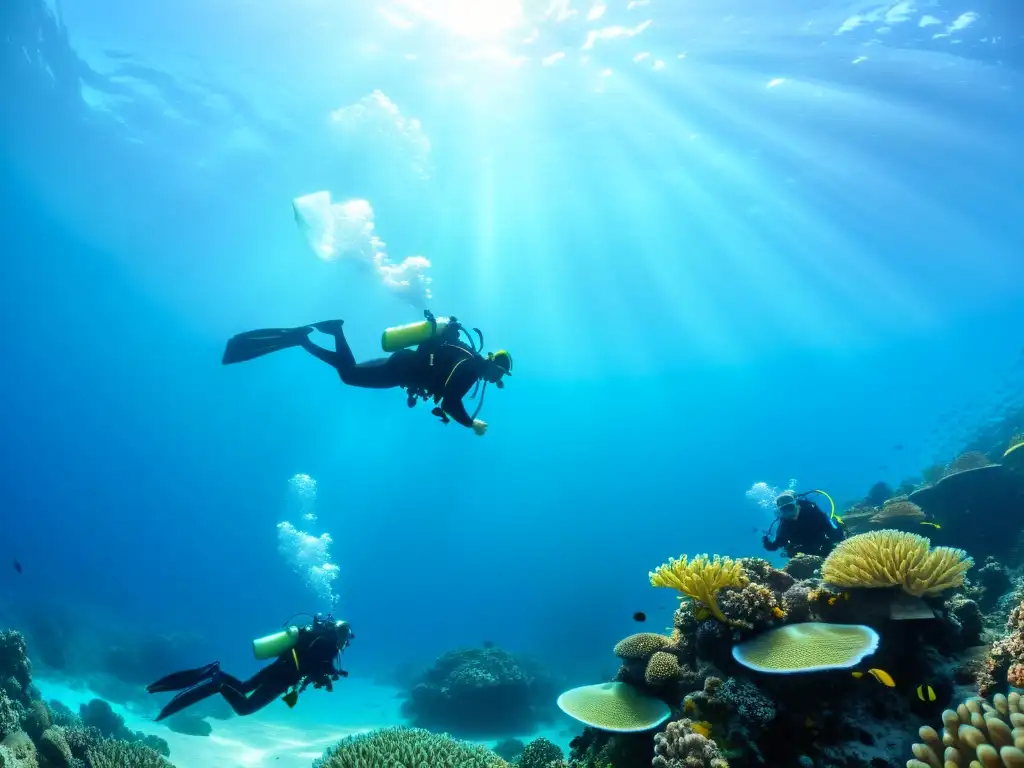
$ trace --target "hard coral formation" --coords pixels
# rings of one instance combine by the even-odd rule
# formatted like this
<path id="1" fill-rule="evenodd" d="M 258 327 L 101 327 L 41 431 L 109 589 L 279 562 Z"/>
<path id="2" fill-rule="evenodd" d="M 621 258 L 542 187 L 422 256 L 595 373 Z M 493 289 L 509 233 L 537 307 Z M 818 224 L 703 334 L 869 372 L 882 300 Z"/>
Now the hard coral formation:
<path id="1" fill-rule="evenodd" d="M 368 768 L 372 766 L 429 766 L 433 768 L 509 768 L 509 764 L 485 748 L 419 729 L 397 727 L 384 729 L 343 739 L 313 763 L 313 768 Z"/>
<path id="2" fill-rule="evenodd" d="M 886 501 L 870 519 L 871 523 L 877 525 L 902 524 L 909 523 L 914 525 L 925 518 L 923 510 L 916 504 L 910 501 L 905 497 L 898 497 Z"/>
<path id="3" fill-rule="evenodd" d="M 716 743 L 700 732 L 691 720 L 685 718 L 669 723 L 664 732 L 655 735 L 655 756 L 651 764 L 655 768 L 728 768 L 728 763 L 723 757 Z"/>
<path id="4" fill-rule="evenodd" d="M 941 737 L 931 726 L 922 726 L 918 732 L 922 742 L 913 744 L 914 758 L 907 762 L 907 768 L 955 768 L 959 766 L 984 766 L 988 768 L 1021 768 L 1024 764 L 1024 751 L 1015 744 L 1024 744 L 1024 715 L 1021 711 L 1021 697 L 1014 692 L 1008 698 L 998 694 L 991 703 L 982 699 L 970 699 L 957 707 L 957 711 L 945 710 L 942 714 L 943 731 Z"/>
<path id="5" fill-rule="evenodd" d="M 741 588 L 727 588 L 722 590 L 719 599 L 719 604 L 728 624 L 733 626 L 748 629 L 762 628 L 772 625 L 785 618 L 786 614 L 774 592 L 765 585 L 754 583 L 750 583 Z"/>
<path id="6" fill-rule="evenodd" d="M 877 649 L 880 639 L 878 633 L 866 626 L 809 622 L 784 626 L 760 634 L 749 640 L 733 646 L 733 658 L 745 667 L 763 673 L 792 674 L 854 667 Z"/>
<path id="7" fill-rule="evenodd" d="M 749 581 L 740 563 L 729 558 L 722 558 L 717 555 L 710 559 L 705 553 L 690 560 L 684 555 L 677 559 L 673 558 L 649 574 L 650 582 L 654 587 L 666 587 L 675 589 L 706 607 L 716 619 L 724 623 L 729 622 L 719 607 L 717 599 L 718 592 L 725 587 L 743 587 Z"/>
<path id="8" fill-rule="evenodd" d="M 637 633 L 627 637 L 617 643 L 614 649 L 614 654 L 620 658 L 627 660 L 646 660 L 654 653 L 663 649 L 671 643 L 671 638 L 655 633 Z"/>
<path id="9" fill-rule="evenodd" d="M 630 685 L 620 682 L 612 682 L 574 688 L 561 694 L 556 702 L 563 712 L 586 725 L 608 732 L 636 732 L 649 730 L 666 721 L 671 715 L 670 707 L 659 699 L 643 694 Z"/>
<path id="10" fill-rule="evenodd" d="M 91 768 L 173 768 L 170 763 L 155 751 L 138 742 L 131 743 L 107 740 L 98 745 L 88 753 L 88 762 Z"/>
<path id="11" fill-rule="evenodd" d="M 563 760 L 563 754 L 561 749 L 547 739 L 539 738 L 530 742 L 523 751 L 516 763 L 517 768 L 549 768 L 553 763 L 557 765 Z"/>
<path id="12" fill-rule="evenodd" d="M 528 731 L 547 717 L 555 689 L 553 682 L 543 670 L 500 649 L 491 647 L 456 650 L 442 655 L 409 692 L 402 711 L 415 725 L 466 734 L 492 734 Z"/>
<path id="13" fill-rule="evenodd" d="M 1024 684 L 1022 673 L 1024 662 L 1024 601 L 1012 609 L 1006 623 L 1004 635 L 992 644 L 985 668 L 979 672 L 978 686 L 982 695 L 986 697 L 1009 680 L 1012 669 L 1012 678 Z M 1018 687 L 1024 687 L 1015 683 L 1010 683 Z"/>
<path id="14" fill-rule="evenodd" d="M 969 471 L 989 466 L 992 463 L 985 454 L 979 451 L 969 451 L 955 458 L 945 469 L 943 473 L 943 478 L 960 472 Z"/>
<path id="15" fill-rule="evenodd" d="M 846 588 L 885 588 L 898 586 L 912 596 L 935 595 L 963 584 L 966 571 L 973 565 L 973 560 L 962 550 L 946 547 L 938 547 L 931 551 L 929 539 L 910 533 L 891 530 L 881 530 L 857 535 L 841 542 L 826 559 L 822 567 L 822 577 L 827 583 Z"/>

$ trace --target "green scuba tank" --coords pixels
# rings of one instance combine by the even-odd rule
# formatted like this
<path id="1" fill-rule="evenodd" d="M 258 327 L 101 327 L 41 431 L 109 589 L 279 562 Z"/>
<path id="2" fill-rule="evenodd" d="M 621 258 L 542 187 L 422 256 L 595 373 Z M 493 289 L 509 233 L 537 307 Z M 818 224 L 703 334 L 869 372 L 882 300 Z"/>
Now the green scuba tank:
<path id="1" fill-rule="evenodd" d="M 450 319 L 438 317 L 435 323 L 425 320 L 389 328 L 382 333 L 381 345 L 384 352 L 390 353 L 426 342 L 445 333 L 449 327 Z"/>
<path id="2" fill-rule="evenodd" d="M 262 660 L 274 658 L 294 647 L 299 636 L 300 628 L 295 626 L 290 626 L 283 630 L 254 640 L 253 645 L 255 659 Z"/>

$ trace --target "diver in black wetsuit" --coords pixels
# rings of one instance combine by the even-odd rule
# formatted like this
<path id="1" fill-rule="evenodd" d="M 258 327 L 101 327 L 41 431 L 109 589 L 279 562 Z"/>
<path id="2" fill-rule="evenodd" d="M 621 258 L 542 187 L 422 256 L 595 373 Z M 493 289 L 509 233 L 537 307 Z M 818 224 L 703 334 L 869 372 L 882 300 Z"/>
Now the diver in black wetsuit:
<path id="1" fill-rule="evenodd" d="M 156 719 L 161 720 L 219 692 L 239 716 L 255 713 L 280 696 L 290 708 L 294 706 L 299 694 L 312 684 L 315 689 L 326 688 L 329 693 L 333 690 L 332 682 L 348 675 L 337 663 L 340 654 L 354 637 L 347 622 L 334 620 L 330 615 L 324 616 L 317 614 L 311 626 L 299 628 L 292 646 L 279 654 L 275 660 L 247 680 L 242 681 L 220 670 L 219 662 L 214 662 L 204 667 L 171 674 L 146 687 L 149 693 L 179 691 L 162 709 Z"/>
<path id="2" fill-rule="evenodd" d="M 769 535 L 763 536 L 762 543 L 767 551 L 772 552 L 781 549 L 788 558 L 800 553 L 822 557 L 827 556 L 837 544 L 845 538 L 845 530 L 832 515 L 826 513 L 814 502 L 806 498 L 806 494 L 797 494 L 787 490 L 776 498 L 777 523 L 778 527 L 773 540 Z"/>
<path id="3" fill-rule="evenodd" d="M 432 399 L 438 406 L 431 411 L 445 423 L 451 419 L 483 436 L 487 429 L 486 423 L 469 415 L 461 399 L 481 381 L 503 387 L 502 377 L 511 375 L 512 358 L 504 349 L 483 357 L 470 339 L 468 343 L 461 340 L 462 327 L 453 317 L 439 334 L 413 349 L 399 349 L 387 357 L 357 363 L 344 335 L 342 320 L 326 321 L 303 327 L 250 331 L 233 337 L 227 344 L 222 363 L 229 364 L 245 361 L 282 349 L 299 346 L 336 369 L 343 383 L 356 387 L 382 389 L 401 387 L 408 392 L 407 404 L 412 408 L 417 398 Z M 324 349 L 310 340 L 309 335 L 314 329 L 335 337 L 335 351 Z M 439 322 L 429 311 L 425 317 L 437 330 Z"/>

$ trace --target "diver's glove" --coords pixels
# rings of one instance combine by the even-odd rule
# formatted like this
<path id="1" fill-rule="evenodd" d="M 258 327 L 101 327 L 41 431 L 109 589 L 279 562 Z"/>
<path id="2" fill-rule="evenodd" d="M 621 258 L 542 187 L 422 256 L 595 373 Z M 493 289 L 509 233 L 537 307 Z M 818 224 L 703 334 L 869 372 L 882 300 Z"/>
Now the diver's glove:
<path id="1" fill-rule="evenodd" d="M 482 436 L 486 433 L 488 426 L 484 421 L 478 419 L 473 421 L 472 428 L 474 432 L 477 436 Z"/>

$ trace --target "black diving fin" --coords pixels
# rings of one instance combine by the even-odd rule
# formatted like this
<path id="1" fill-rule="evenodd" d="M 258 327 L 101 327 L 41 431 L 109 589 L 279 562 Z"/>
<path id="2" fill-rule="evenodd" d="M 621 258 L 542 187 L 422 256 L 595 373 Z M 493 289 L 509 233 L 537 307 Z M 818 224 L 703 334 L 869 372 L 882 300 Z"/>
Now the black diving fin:
<path id="1" fill-rule="evenodd" d="M 282 697 L 282 701 L 291 709 L 296 705 L 299 693 L 295 690 L 291 690 Z"/>
<path id="2" fill-rule="evenodd" d="M 222 364 L 227 365 L 247 361 L 284 349 L 300 345 L 313 329 L 309 326 L 302 326 L 294 328 L 276 328 L 255 330 L 239 334 L 228 340 L 222 359 Z"/>

